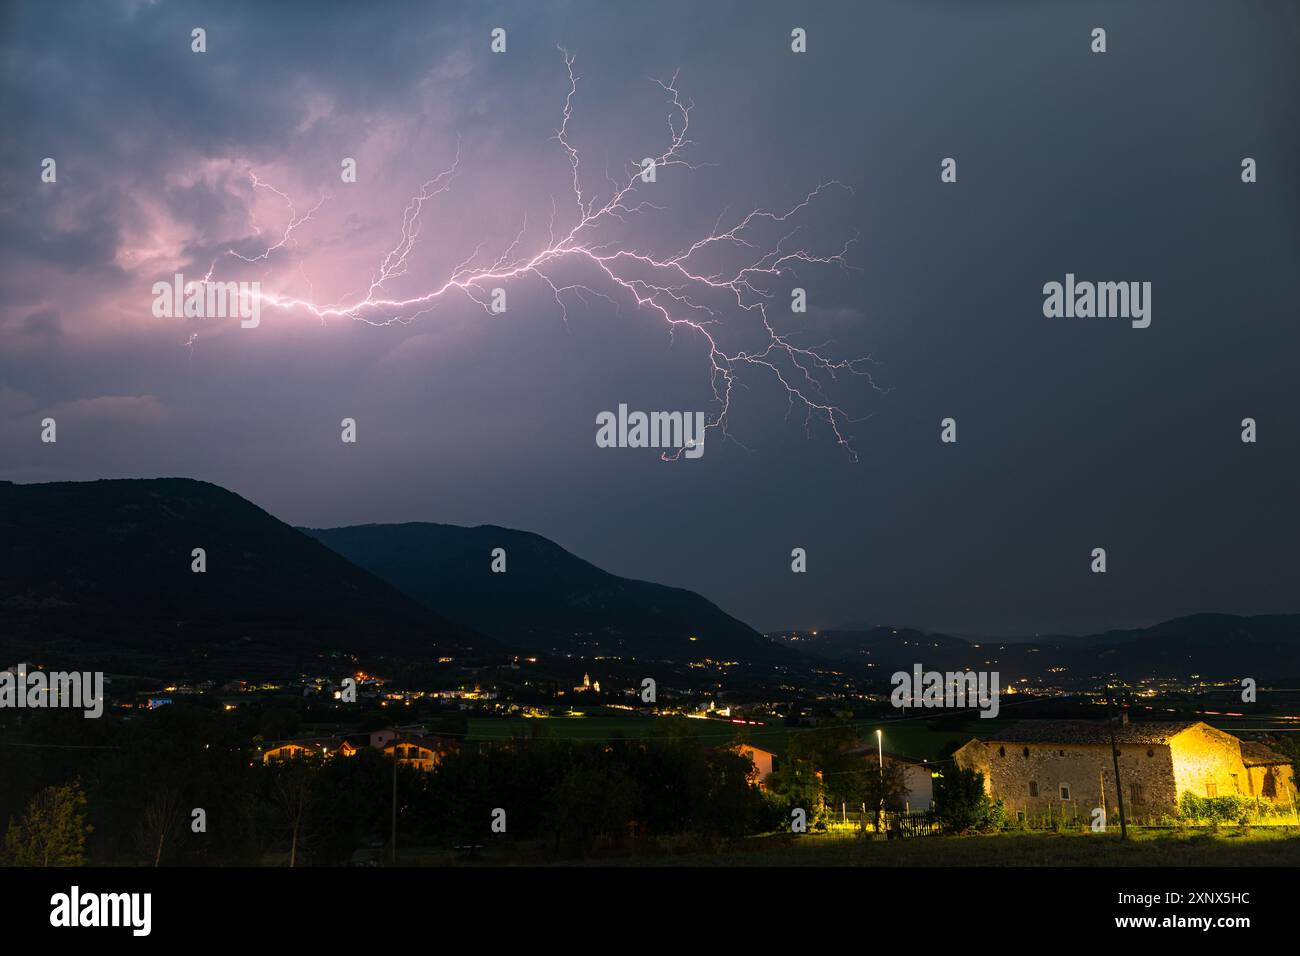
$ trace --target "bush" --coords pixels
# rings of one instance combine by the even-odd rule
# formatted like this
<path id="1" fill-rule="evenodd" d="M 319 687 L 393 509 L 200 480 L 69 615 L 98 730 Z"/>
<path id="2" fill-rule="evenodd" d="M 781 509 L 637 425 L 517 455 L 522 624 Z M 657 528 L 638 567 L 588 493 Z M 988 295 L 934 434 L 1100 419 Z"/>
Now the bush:
<path id="1" fill-rule="evenodd" d="M 985 793 L 983 773 L 953 766 L 934 780 L 934 811 L 936 818 L 945 831 L 957 833 L 986 832 L 1002 828 L 1006 822 L 1004 807 L 1001 800 L 993 800 Z"/>
<path id="2" fill-rule="evenodd" d="M 1190 821 L 1203 821 L 1215 827 L 1231 823 L 1244 826 L 1272 815 L 1276 812 L 1275 808 L 1247 797 L 1231 795 L 1214 797 L 1200 797 L 1190 792 L 1185 792 L 1180 799 L 1179 809 L 1181 817 Z"/>

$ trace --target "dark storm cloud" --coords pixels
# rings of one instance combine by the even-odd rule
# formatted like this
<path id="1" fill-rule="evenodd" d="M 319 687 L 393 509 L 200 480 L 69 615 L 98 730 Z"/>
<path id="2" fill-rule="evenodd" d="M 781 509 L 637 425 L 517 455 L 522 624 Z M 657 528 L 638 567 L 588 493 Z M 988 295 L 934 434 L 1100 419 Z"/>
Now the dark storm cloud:
<path id="1" fill-rule="evenodd" d="M 545 534 L 610 570 L 696 589 L 760 628 L 857 620 L 911 622 L 965 632 L 1078 630 L 1137 624 L 1195 610 L 1296 611 L 1300 414 L 1297 410 L 1297 32 L 1294 6 L 1271 4 L 618 4 L 165 3 L 8 4 L 0 14 L 6 135 L 0 149 L 0 400 L 3 476 L 30 480 L 180 473 L 225 484 L 294 524 L 424 520 L 515 525 Z M 812 307 L 782 328 L 843 358 L 870 355 L 881 393 L 850 377 L 834 393 L 854 415 L 855 465 L 815 422 L 808 432 L 769 378 L 747 374 L 731 415 L 739 445 L 711 442 L 700 461 L 664 465 L 649 454 L 595 448 L 594 414 L 617 406 L 713 409 L 702 344 L 629 307 L 572 306 L 568 325 L 538 283 L 513 285 L 504 317 L 452 303 L 406 328 L 270 319 L 254 338 L 202 327 L 191 350 L 186 327 L 151 320 L 147 290 L 153 276 L 205 268 L 232 246 L 252 256 L 264 231 L 283 227 L 283 209 L 248 185 L 248 169 L 269 169 L 304 207 L 329 192 L 319 228 L 303 230 L 297 254 L 314 283 L 367 274 L 370 252 L 390 247 L 406 199 L 462 144 L 466 173 L 432 211 L 408 292 L 483 241 L 512 236 L 524 209 L 535 225 L 565 189 L 566 161 L 551 141 L 567 87 L 557 43 L 576 53 L 581 82 L 573 124 L 595 181 L 661 142 L 667 112 L 651 78 L 675 71 L 694 102 L 692 159 L 714 165 L 664 180 L 665 207 L 635 239 L 659 251 L 681 248 L 722 215 L 785 206 L 830 177 L 854 189 L 808 212 L 799 240 L 833 250 L 856 231 L 850 270 L 800 269 Z M 1153 282 L 1153 326 L 1042 318 L 1042 287 L 1065 276 Z M 76 420 L 55 449 L 33 445 L 31 423 L 54 408 Z M 336 187 L 339 157 L 360 152 L 367 174 L 361 202 Z M 361 422 L 361 442 L 343 458 L 336 424 L 346 414 Z M 59 157 L 58 194 L 36 181 L 42 157 Z M 510 30 L 510 53 L 491 58 L 486 34 L 498 24 Z M 1247 414 L 1260 421 L 1261 443 L 1241 445 L 1237 425 Z M 810 53 L 789 54 L 789 29 L 808 28 Z M 1089 54 L 1088 30 L 1107 27 L 1110 52 Z M 1111 572 L 1088 574 L 1090 550 L 1108 548 Z M 939 159 L 958 159 L 958 184 L 939 184 Z M 809 549 L 809 574 L 789 573 L 793 546 Z M 958 418 L 959 444 L 938 443 L 943 417 Z M 1242 156 L 1260 161 L 1259 183 L 1239 182 Z M 189 53 L 189 30 L 208 29 L 209 53 Z M 222 262 L 226 277 L 257 278 L 267 270 Z M 288 257 L 271 262 L 283 283 L 294 274 Z"/>

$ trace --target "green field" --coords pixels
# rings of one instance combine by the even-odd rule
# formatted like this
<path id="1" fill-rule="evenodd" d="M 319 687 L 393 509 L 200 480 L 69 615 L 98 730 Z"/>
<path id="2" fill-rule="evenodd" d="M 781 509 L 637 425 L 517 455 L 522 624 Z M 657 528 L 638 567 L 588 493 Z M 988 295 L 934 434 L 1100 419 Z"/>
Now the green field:
<path id="1" fill-rule="evenodd" d="M 688 733 L 706 744 L 723 746 L 737 740 L 740 733 L 753 745 L 780 755 L 785 753 L 791 735 L 818 733 L 817 728 L 787 728 L 779 718 L 770 718 L 762 726 L 740 726 L 723 719 L 697 719 L 681 717 L 651 717 L 593 707 L 577 716 L 558 716 L 543 718 L 504 717 L 470 718 L 468 734 L 469 740 L 505 740 L 539 734 L 553 739 L 601 741 L 620 735 L 626 739 L 652 739 Z M 875 745 L 875 728 L 884 730 L 884 750 L 920 759 L 938 759 L 948 744 L 960 745 L 978 733 L 987 735 L 999 722 L 972 720 L 956 730 L 932 730 L 928 718 L 858 723 L 859 735 L 864 745 Z"/>
<path id="2" fill-rule="evenodd" d="M 618 735 L 626 739 L 650 739 L 689 734 L 703 742 L 723 746 L 735 740 L 739 726 L 724 720 L 706 720 L 681 717 L 650 717 L 602 708 L 591 708 L 579 712 L 578 716 L 557 716 L 542 718 L 502 717 L 473 718 L 469 720 L 468 736 L 469 740 L 506 740 L 537 735 L 566 740 L 606 741 Z M 768 749 L 761 739 L 775 740 L 779 736 L 783 748 L 786 730 L 779 722 L 774 725 L 748 728 L 752 733 L 754 745 Z"/>
<path id="3" fill-rule="evenodd" d="M 723 746 L 736 740 L 741 732 L 750 744 L 781 755 L 785 754 L 791 735 L 817 733 L 817 728 L 787 728 L 780 718 L 768 718 L 763 726 L 740 726 L 723 719 L 697 719 L 681 717 L 651 717 L 598 707 L 582 711 L 580 716 L 559 716 L 543 718 L 504 717 L 470 718 L 468 736 L 472 740 L 504 740 L 541 734 L 552 739 L 602 741 L 621 735 L 624 739 L 652 739 L 688 733 L 709 745 Z M 859 737 L 864 745 L 876 745 L 875 729 L 882 729 L 884 751 L 918 759 L 939 760 L 951 749 L 977 736 L 989 738 L 1014 721 L 973 718 L 952 729 L 933 729 L 934 717 L 928 716 L 858 723 Z M 1214 719 L 1208 722 L 1230 733 L 1237 729 L 1263 729 L 1273 723 L 1265 718 L 1241 720 Z"/>

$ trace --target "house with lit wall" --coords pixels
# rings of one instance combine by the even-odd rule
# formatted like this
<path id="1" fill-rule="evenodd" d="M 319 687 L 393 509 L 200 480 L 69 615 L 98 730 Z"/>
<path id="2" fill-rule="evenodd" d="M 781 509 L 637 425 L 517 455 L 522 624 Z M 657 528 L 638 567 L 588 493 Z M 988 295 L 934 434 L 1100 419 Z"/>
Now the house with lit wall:
<path id="1" fill-rule="evenodd" d="M 423 771 L 431 771 L 440 763 L 446 753 L 453 749 L 453 744 L 444 738 L 399 736 L 395 739 L 391 739 L 381 747 L 384 756 L 393 757 L 395 752 L 399 765 L 411 766 Z"/>
<path id="2" fill-rule="evenodd" d="M 290 759 L 305 756 L 312 756 L 326 758 L 338 755 L 352 756 L 359 750 L 358 746 L 346 737 L 330 737 L 304 738 L 277 742 L 264 747 L 261 754 L 264 763 Z"/>
<path id="3" fill-rule="evenodd" d="M 741 753 L 749 757 L 754 765 L 754 772 L 750 780 L 761 788 L 766 787 L 766 782 L 776 768 L 777 757 L 775 753 L 745 743 L 736 745 L 736 749 Z"/>
<path id="4" fill-rule="evenodd" d="M 1113 730 L 1127 819 L 1137 822 L 1154 822 L 1175 815 L 1185 792 L 1200 797 L 1240 796 L 1291 811 L 1297 791 L 1290 761 L 1261 743 L 1243 740 L 1200 721 L 1160 722 L 1023 720 L 982 739 L 973 739 L 954 752 L 956 765 L 983 773 L 985 790 L 992 798 L 1002 800 L 1010 816 L 1019 820 L 1090 819 L 1094 808 L 1104 808 L 1108 815 L 1118 814 L 1111 736 Z"/>
<path id="5" fill-rule="evenodd" d="M 849 749 L 846 753 L 857 755 L 867 762 L 869 769 L 882 764 L 886 767 L 896 768 L 902 784 L 901 792 L 888 798 L 885 808 L 892 811 L 919 812 L 931 809 L 933 805 L 933 779 L 935 768 L 929 761 L 881 750 L 875 743 Z"/>
<path id="6" fill-rule="evenodd" d="M 451 738 L 386 729 L 371 733 L 368 737 L 361 735 L 309 738 L 280 741 L 267 745 L 261 751 L 262 762 L 268 763 L 308 756 L 331 758 L 338 756 L 351 757 L 368 746 L 392 759 L 395 755 L 399 765 L 411 766 L 423 771 L 430 771 L 440 763 L 444 755 L 457 747 L 459 742 Z"/>

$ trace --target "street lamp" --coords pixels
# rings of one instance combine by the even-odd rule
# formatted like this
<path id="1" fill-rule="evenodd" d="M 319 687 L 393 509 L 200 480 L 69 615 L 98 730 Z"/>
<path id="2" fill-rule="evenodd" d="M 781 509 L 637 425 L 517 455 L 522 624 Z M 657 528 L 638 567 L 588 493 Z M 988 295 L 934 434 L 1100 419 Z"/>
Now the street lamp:
<path id="1" fill-rule="evenodd" d="M 879 775 L 880 780 L 879 793 L 879 801 L 876 820 L 876 829 L 878 833 L 880 828 L 880 824 L 884 809 L 884 788 L 883 765 L 883 734 L 882 730 L 878 728 L 876 732 L 878 743 Z"/>

